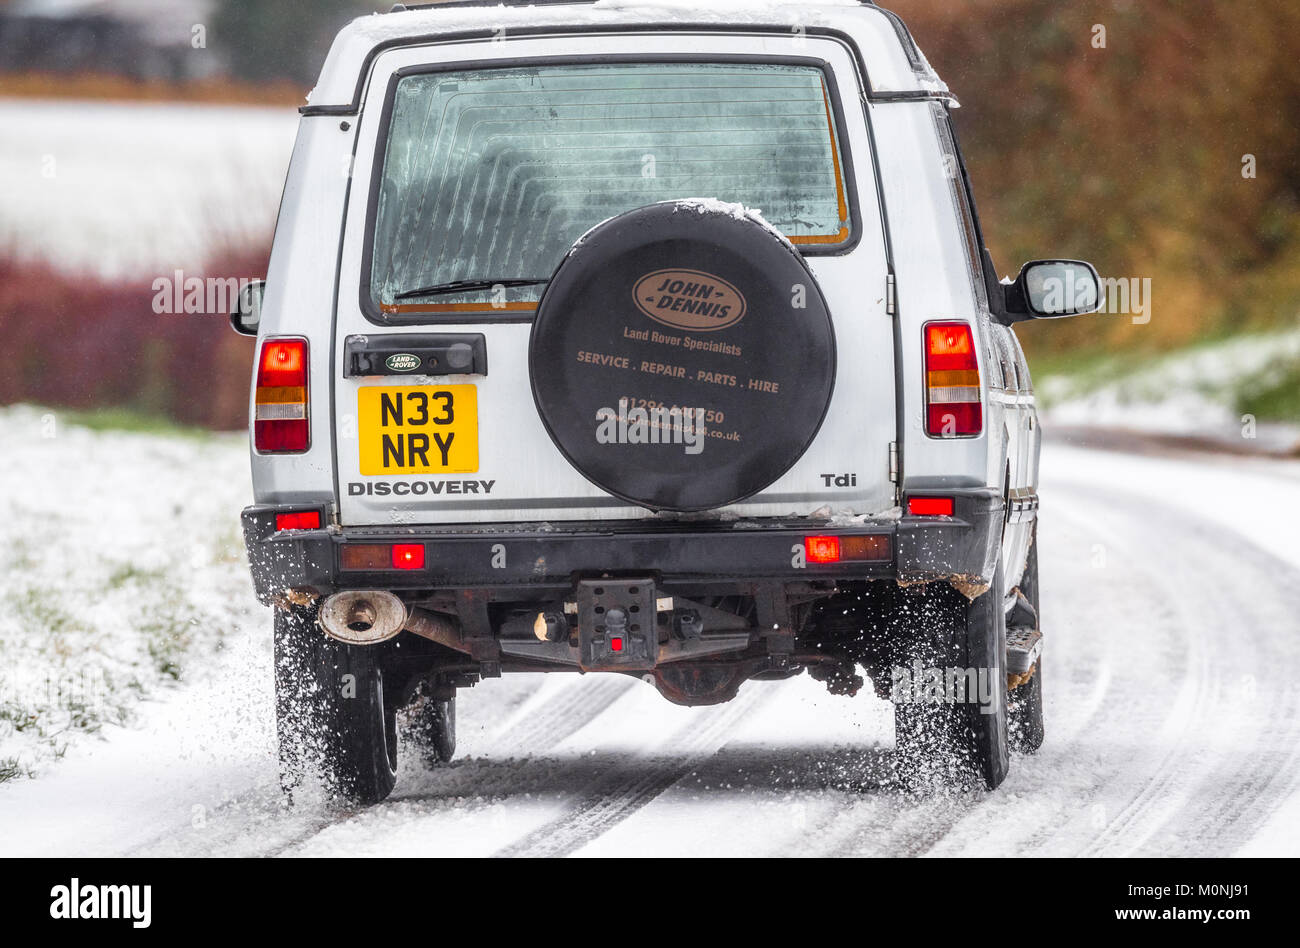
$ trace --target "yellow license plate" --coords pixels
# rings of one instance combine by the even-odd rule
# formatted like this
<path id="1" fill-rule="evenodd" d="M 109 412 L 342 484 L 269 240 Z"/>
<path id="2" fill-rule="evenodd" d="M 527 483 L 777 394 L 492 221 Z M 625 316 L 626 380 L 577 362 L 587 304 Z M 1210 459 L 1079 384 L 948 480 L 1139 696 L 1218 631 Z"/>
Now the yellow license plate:
<path id="1" fill-rule="evenodd" d="M 358 427 L 360 470 L 361 475 L 473 473 L 478 471 L 477 393 L 475 385 L 451 385 L 447 386 L 368 386 L 358 389 Z"/>

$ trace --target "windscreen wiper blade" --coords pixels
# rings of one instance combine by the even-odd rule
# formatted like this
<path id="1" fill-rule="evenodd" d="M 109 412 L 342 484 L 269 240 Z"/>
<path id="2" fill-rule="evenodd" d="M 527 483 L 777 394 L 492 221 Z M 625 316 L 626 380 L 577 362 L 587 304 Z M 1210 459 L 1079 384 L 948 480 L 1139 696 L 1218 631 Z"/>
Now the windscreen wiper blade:
<path id="1" fill-rule="evenodd" d="M 440 295 L 460 292 L 491 289 L 496 286 L 513 287 L 546 284 L 550 278 L 509 278 L 507 279 L 487 279 L 459 280 L 402 291 L 394 295 L 393 300 L 400 300 L 418 297 Z"/>

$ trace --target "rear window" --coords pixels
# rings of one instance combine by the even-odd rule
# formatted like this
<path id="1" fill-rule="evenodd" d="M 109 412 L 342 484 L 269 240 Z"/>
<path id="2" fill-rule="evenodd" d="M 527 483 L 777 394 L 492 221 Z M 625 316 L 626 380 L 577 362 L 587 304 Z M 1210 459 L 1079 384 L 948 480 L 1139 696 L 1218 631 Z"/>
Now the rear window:
<path id="1" fill-rule="evenodd" d="M 531 312 L 552 270 L 575 240 L 599 222 L 648 203 L 689 197 L 718 198 L 756 208 L 797 247 L 830 249 L 849 240 L 852 224 L 831 92 L 822 68 L 812 65 L 681 62 L 549 65 L 406 75 L 396 85 L 375 202 L 369 266 L 369 302 L 384 316 L 494 310 Z M 484 281 L 484 288 L 447 288 L 461 281 Z"/>

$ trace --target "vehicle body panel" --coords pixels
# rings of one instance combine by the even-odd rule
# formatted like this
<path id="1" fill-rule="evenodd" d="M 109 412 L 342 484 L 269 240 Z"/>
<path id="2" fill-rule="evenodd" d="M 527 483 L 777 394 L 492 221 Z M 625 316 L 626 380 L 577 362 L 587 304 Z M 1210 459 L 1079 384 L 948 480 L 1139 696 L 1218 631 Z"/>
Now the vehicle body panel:
<path id="1" fill-rule="evenodd" d="M 871 160 L 871 144 L 862 114 L 854 60 L 840 43 L 811 37 L 803 42 L 802 56 L 826 63 L 838 88 L 843 126 L 839 132 L 854 165 L 859 238 L 850 251 L 834 255 L 805 254 L 834 317 L 841 369 L 826 420 L 806 454 L 788 473 L 756 497 L 716 513 L 728 517 L 808 515 L 825 506 L 855 514 L 878 514 L 894 507 L 894 487 L 889 478 L 889 444 L 895 440 L 893 326 L 885 307 L 886 259 Z M 350 486 L 377 480 L 360 476 L 356 440 L 356 388 L 369 384 L 393 385 L 394 379 L 344 379 L 337 361 L 334 372 L 340 519 L 343 524 L 488 521 L 506 519 L 554 520 L 645 517 L 649 512 L 611 498 L 568 465 L 537 418 L 528 392 L 528 322 L 473 318 L 463 323 L 422 324 L 420 332 L 482 332 L 487 338 L 490 368 L 487 377 L 441 377 L 436 382 L 478 386 L 480 467 L 470 478 L 491 483 L 491 495 L 432 496 L 355 494 Z M 487 68 L 495 60 L 523 61 L 565 55 L 631 56 L 652 61 L 658 56 L 775 58 L 769 38 L 712 34 L 619 35 L 558 40 L 540 37 L 505 43 L 391 49 L 374 58 L 371 96 L 399 70 L 438 62 L 469 63 Z M 360 117 L 351 198 L 348 204 L 338 285 L 334 339 L 411 331 L 412 326 L 378 326 L 360 310 L 361 273 L 368 208 L 363 186 L 376 172 L 383 116 L 369 108 Z M 855 474 L 857 486 L 844 488 L 825 485 L 824 475 Z M 404 379 L 411 384 L 429 384 L 436 380 L 427 376 Z M 378 478 L 395 483 L 410 478 Z"/>

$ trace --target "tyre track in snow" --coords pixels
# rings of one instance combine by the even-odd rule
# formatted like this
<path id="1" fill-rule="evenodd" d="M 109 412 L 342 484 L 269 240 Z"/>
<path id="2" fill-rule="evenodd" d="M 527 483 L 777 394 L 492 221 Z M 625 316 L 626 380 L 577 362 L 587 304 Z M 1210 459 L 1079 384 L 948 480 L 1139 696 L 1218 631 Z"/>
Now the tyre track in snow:
<path id="1" fill-rule="evenodd" d="M 1277 656 L 1266 659 L 1272 645 L 1300 632 L 1300 571 L 1246 541 L 1204 528 L 1198 530 L 1205 546 L 1229 553 L 1215 564 L 1218 587 L 1239 592 L 1232 602 L 1216 599 L 1220 635 L 1247 640 L 1233 651 L 1235 679 L 1226 675 L 1226 701 L 1236 707 L 1248 709 L 1258 719 L 1245 732 L 1255 737 L 1249 749 L 1237 747 L 1254 765 L 1246 770 L 1221 757 L 1196 797 L 1213 800 L 1180 836 L 1192 843 L 1214 837 L 1235 849 L 1247 841 L 1268 819 L 1280 803 L 1300 785 L 1300 685 L 1295 678 L 1296 660 Z M 1220 727 L 1216 739 L 1219 745 L 1240 742 L 1241 729 Z"/>
<path id="2" fill-rule="evenodd" d="M 1247 841 L 1294 785 L 1300 735 L 1300 694 L 1291 676 L 1291 663 L 1271 653 L 1280 630 L 1300 626 L 1300 572 L 1240 537 L 1156 504 L 1088 489 L 1110 508 L 1126 511 L 1130 545 L 1137 550 L 1137 569 L 1176 612 L 1186 640 L 1186 686 L 1192 698 L 1170 709 L 1168 720 L 1178 733 L 1152 778 L 1082 852 L 1086 855 L 1124 855 L 1204 851 L 1231 852 Z M 1169 548 L 1177 547 L 1180 572 L 1170 573 Z M 1214 563 L 1210 576 L 1187 566 Z"/>
<path id="3" fill-rule="evenodd" d="M 981 790 L 964 790 L 938 786 L 908 788 L 897 779 L 894 766 L 895 751 L 892 745 L 875 749 L 880 757 L 875 784 L 845 788 L 831 813 L 808 829 L 805 853 L 835 857 L 887 855 L 906 856 L 922 855 L 943 837 L 951 826 L 982 804 L 987 795 Z"/>
<path id="4" fill-rule="evenodd" d="M 1300 606 L 1300 571 L 1250 542 L 1190 514 L 1127 493 L 1072 483 L 1057 485 L 1053 513 L 1075 547 L 1073 555 L 1052 555 L 1049 568 L 1074 578 L 1101 541 L 1108 557 L 1105 582 L 1084 580 L 1102 594 L 1089 596 L 1050 577 L 1045 583 L 1048 696 L 1047 742 L 1037 758 L 1018 758 L 1004 787 L 936 844 L 935 853 L 949 855 L 983 851 L 979 837 L 995 837 L 992 852 L 1001 855 L 1201 855 L 1236 852 L 1295 789 L 1300 697 L 1290 679 L 1297 645 L 1279 630 L 1296 627 Z M 1102 686 L 1084 700 L 1077 716 L 1067 698 L 1090 676 L 1100 677 Z M 1256 675 L 1258 698 L 1244 706 L 1235 684 L 1247 673 Z M 1063 595 L 1074 611 L 1067 617 L 1054 601 Z"/>
<path id="5" fill-rule="evenodd" d="M 399 777 L 398 792 L 388 801 L 367 809 L 341 809 L 323 799 L 319 791 L 305 790 L 296 806 L 284 806 L 277 780 L 261 784 L 226 801 L 204 814 L 201 823 L 172 828 L 128 853 L 139 856 L 198 851 L 210 853 L 245 852 L 252 841 L 252 852 L 270 857 L 287 853 L 330 828 L 411 798 L 455 798 L 462 794 L 486 798 L 511 791 L 506 779 L 475 780 L 471 787 L 459 788 L 458 771 L 475 758 L 468 758 L 412 775 L 409 767 Z M 584 675 L 532 706 L 549 679 L 540 678 L 520 706 L 496 730 L 483 751 L 497 757 L 519 752 L 542 753 L 556 746 L 627 694 L 637 682 L 621 676 L 587 681 Z M 413 752 L 408 742 L 399 747 L 399 760 Z M 526 724 L 510 727 L 520 717 Z"/>
<path id="6" fill-rule="evenodd" d="M 1157 631 L 1170 637 L 1163 650 L 1169 661 L 1159 671 L 1172 671 L 1180 685 L 1160 724 L 1161 751 L 1153 766 L 1137 781 L 1141 760 L 1131 760 L 1132 769 L 1115 774 L 1117 782 L 1137 785 L 1129 790 L 1129 799 L 1116 816 L 1110 818 L 1080 854 L 1097 856 L 1108 846 L 1132 846 L 1133 840 L 1160 821 L 1162 813 L 1168 813 L 1177 788 L 1186 780 L 1187 770 L 1196 767 L 1197 734 L 1210 724 L 1215 710 L 1210 652 L 1201 610 L 1206 604 L 1191 601 L 1192 585 L 1178 581 L 1185 564 L 1181 557 L 1172 560 L 1152 549 L 1144 534 L 1159 514 L 1153 505 L 1143 504 L 1139 512 L 1131 499 L 1115 493 L 1073 489 L 1076 504 L 1091 504 L 1098 512 L 1127 511 L 1117 532 L 1112 526 L 1106 538 L 1107 558 L 1120 554 L 1126 569 L 1143 578 L 1147 594 L 1147 615 L 1133 614 L 1125 634 L 1134 638 Z M 1141 691 L 1142 677 L 1125 675 L 1132 689 L 1120 699 L 1131 703 Z M 1093 723 L 1088 731 L 1105 733 L 1106 728 Z M 1171 563 L 1180 567 L 1179 576 L 1169 576 Z M 1103 708 L 1113 718 L 1116 707 Z M 1075 506 L 1067 516 L 1079 516 Z"/>
<path id="7" fill-rule="evenodd" d="M 521 753 L 529 755 L 550 750 L 581 729 L 640 684 L 639 680 L 623 675 L 580 675 L 560 694 L 535 711 L 526 705 L 510 720 L 520 720 L 521 724 L 511 727 L 509 721 L 505 723 L 490 748 L 493 756 Z"/>
<path id="8" fill-rule="evenodd" d="M 772 697 L 773 683 L 751 683 L 742 687 L 742 693 L 726 704 L 700 709 L 695 713 L 705 721 L 693 721 L 679 728 L 664 742 L 672 751 L 672 757 L 629 755 L 561 817 L 535 830 L 517 842 L 498 850 L 494 855 L 501 857 L 550 857 L 570 855 L 631 816 L 696 769 L 725 745 L 734 727 L 760 703 Z"/>

